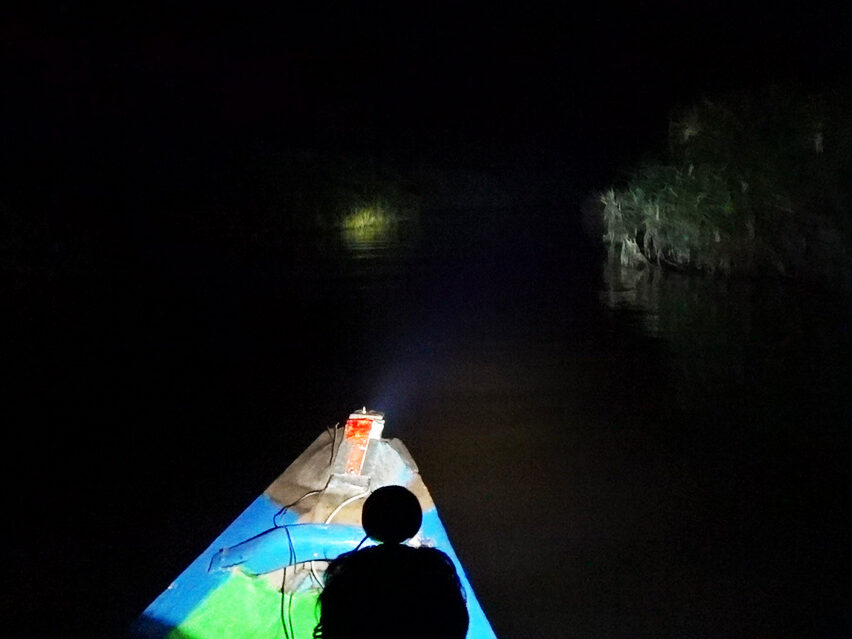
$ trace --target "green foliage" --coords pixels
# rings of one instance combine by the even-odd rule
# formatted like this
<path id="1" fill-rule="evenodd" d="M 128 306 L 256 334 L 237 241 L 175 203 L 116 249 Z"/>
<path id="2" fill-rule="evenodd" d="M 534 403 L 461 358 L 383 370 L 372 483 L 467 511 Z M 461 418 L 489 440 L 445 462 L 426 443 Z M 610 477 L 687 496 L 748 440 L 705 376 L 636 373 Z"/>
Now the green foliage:
<path id="1" fill-rule="evenodd" d="M 847 278 L 852 271 L 846 248 L 851 237 L 848 216 L 852 170 L 848 149 L 852 148 L 852 110 L 848 110 L 848 91 L 806 96 L 791 90 L 771 89 L 762 93 L 734 94 L 690 106 L 672 117 L 667 151 L 659 162 L 647 162 L 633 171 L 625 185 L 600 194 L 605 232 L 604 241 L 620 255 L 622 263 L 649 262 L 709 272 L 754 274 L 769 271 L 812 279 L 833 280 Z"/>
<path id="2" fill-rule="evenodd" d="M 229 230 L 231 235 L 244 236 L 253 245 L 274 244 L 294 235 L 308 235 L 358 231 L 363 234 L 371 229 L 387 229 L 390 224 L 416 226 L 420 212 L 423 186 L 409 176 L 403 175 L 371 159 L 351 156 L 334 156 L 311 152 L 292 151 L 280 154 L 261 154 L 243 167 L 239 192 L 246 195 L 244 200 L 226 208 L 227 219 L 232 226 Z M 241 216 L 232 215 L 233 208 L 241 211 Z"/>
<path id="3" fill-rule="evenodd" d="M 345 238 L 349 245 L 353 245 L 387 241 L 393 238 L 401 220 L 401 216 L 392 206 L 380 200 L 377 200 L 370 204 L 353 206 L 348 214 L 342 217 L 340 224 Z"/>

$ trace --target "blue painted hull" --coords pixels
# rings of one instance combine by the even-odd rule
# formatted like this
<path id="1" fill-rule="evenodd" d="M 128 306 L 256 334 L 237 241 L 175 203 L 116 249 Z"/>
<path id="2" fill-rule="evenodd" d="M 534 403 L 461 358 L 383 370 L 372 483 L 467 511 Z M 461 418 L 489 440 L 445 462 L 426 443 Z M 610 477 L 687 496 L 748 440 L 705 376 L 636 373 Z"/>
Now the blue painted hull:
<path id="1" fill-rule="evenodd" d="M 269 632 L 290 638 L 292 627 L 286 632 L 287 620 L 282 612 L 283 600 L 313 602 L 319 590 L 325 563 L 340 554 L 364 544 L 365 534 L 360 524 L 360 507 L 368 493 L 384 485 L 404 485 L 417 496 L 424 514 L 421 529 L 408 544 L 434 546 L 444 551 L 454 561 L 467 596 L 470 619 L 468 639 L 491 639 L 495 637 L 411 456 L 399 440 L 376 439 L 370 446 L 363 474 L 355 478 L 336 472 L 335 461 L 343 445 L 335 433 L 321 436 L 260 496 L 195 559 L 162 594 L 149 605 L 133 627 L 134 638 L 207 639 L 238 639 Z M 309 604 L 304 602 L 302 617 L 312 615 Z M 303 635 L 314 622 L 302 619 Z"/>

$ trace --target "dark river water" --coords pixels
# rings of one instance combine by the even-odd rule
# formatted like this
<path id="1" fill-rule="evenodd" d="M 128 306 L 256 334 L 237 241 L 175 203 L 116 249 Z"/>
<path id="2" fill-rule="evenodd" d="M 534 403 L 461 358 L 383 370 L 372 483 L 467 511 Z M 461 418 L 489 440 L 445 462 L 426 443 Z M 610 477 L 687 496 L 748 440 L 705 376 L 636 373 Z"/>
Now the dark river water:
<path id="1" fill-rule="evenodd" d="M 415 457 L 491 623 L 500 639 L 538 637 L 848 637 L 852 631 L 849 567 L 850 330 L 848 309 L 838 297 L 773 282 L 727 282 L 655 271 L 623 272 L 587 247 L 569 215 L 549 210 L 465 210 L 432 212 L 419 225 L 384 237 L 300 236 L 249 251 L 206 239 L 135 240 L 130 262 L 99 271 L 97 285 L 63 286 L 58 307 L 75 311 L 18 328 L 30 336 L 18 377 L 51 390 L 49 399 L 29 405 L 30 423 L 41 429 L 37 460 L 17 480 L 48 485 L 22 507 L 39 522 L 18 535 L 30 552 L 12 563 L 24 602 L 16 609 L 37 634 L 45 602 L 62 617 L 66 635 L 85 627 L 87 636 L 115 636 L 322 431 L 361 406 L 386 412 L 386 435 L 401 438 Z M 32 556 L 48 567 L 30 579 Z M 55 347 L 35 339 L 35 334 L 54 336 Z"/>

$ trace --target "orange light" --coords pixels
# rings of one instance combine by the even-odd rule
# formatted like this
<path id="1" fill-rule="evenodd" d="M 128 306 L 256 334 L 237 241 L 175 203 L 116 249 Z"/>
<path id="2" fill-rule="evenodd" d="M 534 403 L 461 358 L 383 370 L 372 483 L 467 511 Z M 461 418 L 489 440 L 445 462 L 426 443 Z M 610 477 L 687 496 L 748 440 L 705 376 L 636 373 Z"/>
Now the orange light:
<path id="1" fill-rule="evenodd" d="M 380 437 L 384 422 L 382 413 L 369 413 L 364 411 L 353 413 L 347 420 L 344 431 L 344 441 L 348 446 L 348 451 L 344 467 L 344 473 L 354 475 L 360 475 L 363 468 L 370 439 Z"/>

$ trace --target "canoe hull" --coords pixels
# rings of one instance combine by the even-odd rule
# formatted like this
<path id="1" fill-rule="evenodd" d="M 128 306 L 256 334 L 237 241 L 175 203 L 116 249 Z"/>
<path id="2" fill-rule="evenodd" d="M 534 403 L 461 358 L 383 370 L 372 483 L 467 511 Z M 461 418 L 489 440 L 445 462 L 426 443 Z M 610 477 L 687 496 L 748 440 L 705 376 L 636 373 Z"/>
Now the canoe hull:
<path id="1" fill-rule="evenodd" d="M 132 636 L 138 639 L 240 639 L 252 637 L 310 638 L 317 619 L 316 602 L 325 564 L 341 553 L 373 542 L 366 539 L 360 520 L 362 502 L 373 490 L 386 485 L 403 485 L 417 497 L 424 515 L 420 531 L 408 544 L 433 546 L 445 552 L 455 564 L 467 598 L 470 620 L 468 639 L 491 639 L 495 636 L 447 534 L 434 503 L 407 448 L 397 439 L 372 440 L 360 476 L 338 473 L 343 443 L 342 428 L 321 434 L 255 501 L 202 552 L 159 597 L 148 606 L 132 628 Z"/>

